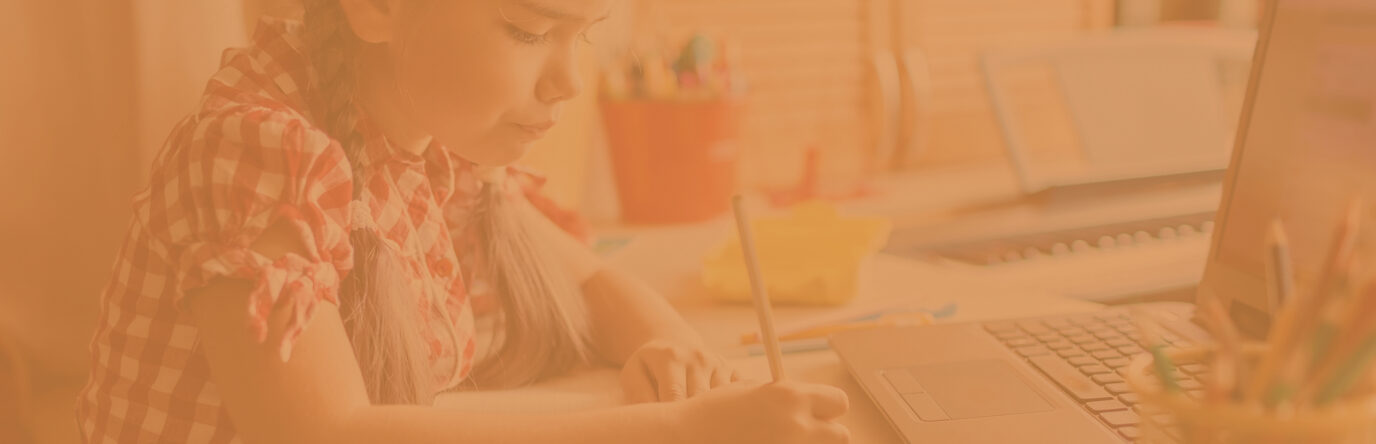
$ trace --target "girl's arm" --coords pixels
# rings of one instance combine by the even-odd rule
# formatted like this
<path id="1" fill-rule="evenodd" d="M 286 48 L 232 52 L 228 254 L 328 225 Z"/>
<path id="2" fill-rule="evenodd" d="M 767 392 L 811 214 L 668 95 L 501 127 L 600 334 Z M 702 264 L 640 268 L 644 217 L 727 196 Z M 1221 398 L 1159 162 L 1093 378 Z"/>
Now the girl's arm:
<path id="1" fill-rule="evenodd" d="M 607 360 L 623 365 L 622 381 L 627 397 L 631 402 L 670 401 L 692 397 L 738 379 L 738 375 L 725 360 L 708 349 L 697 332 L 681 317 L 669 303 L 642 280 L 621 269 L 607 265 L 585 245 L 569 235 L 533 208 L 526 207 L 535 235 L 556 252 L 566 269 L 570 270 L 581 286 L 589 315 L 595 349 Z"/>
<path id="2" fill-rule="evenodd" d="M 282 362 L 275 348 L 257 342 L 247 328 L 250 282 L 223 279 L 189 294 L 187 299 L 215 385 L 246 443 L 269 443 L 545 443 L 666 442 L 678 438 L 677 411 L 664 403 L 559 415 L 529 416 L 479 414 L 416 406 L 371 406 L 336 306 L 322 303 L 299 338 L 288 361 Z M 293 241 L 275 226 L 254 247 L 270 257 L 292 250 Z M 268 344 L 279 340 L 285 317 L 271 317 Z"/>
<path id="3" fill-rule="evenodd" d="M 676 311 L 666 300 L 640 279 L 623 270 L 608 264 L 581 242 L 574 238 L 532 207 L 525 206 L 534 235 L 555 252 L 562 264 L 580 284 L 591 319 L 595 345 L 602 357 L 621 365 L 636 351 L 651 341 L 669 341 L 700 346 L 702 341 L 699 335 Z"/>
<path id="4" fill-rule="evenodd" d="M 663 297 L 640 279 L 619 268 L 606 266 L 584 281 L 582 287 L 593 327 L 593 338 L 603 357 L 623 365 L 637 350 L 652 342 L 666 342 L 701 348 L 706 348 L 700 336 Z"/>
<path id="5" fill-rule="evenodd" d="M 516 444 L 690 443 L 751 444 L 813 443 L 836 444 L 849 442 L 849 432 L 836 421 L 849 409 L 845 393 L 832 387 L 785 382 L 753 387 L 738 386 L 681 403 L 659 403 L 550 415 L 495 415 L 422 406 L 388 406 L 371 404 L 336 306 L 324 304 L 318 307 L 297 339 L 291 357 L 284 363 L 276 348 L 257 342 L 248 328 L 248 297 L 252 284 L 245 281 L 222 279 L 188 294 L 186 299 L 211 376 L 243 443 L 335 444 L 413 443 Z M 285 224 L 270 227 L 252 247 L 272 259 L 286 252 L 305 252 Z M 284 309 L 269 318 L 269 345 L 278 341 L 287 322 Z"/>

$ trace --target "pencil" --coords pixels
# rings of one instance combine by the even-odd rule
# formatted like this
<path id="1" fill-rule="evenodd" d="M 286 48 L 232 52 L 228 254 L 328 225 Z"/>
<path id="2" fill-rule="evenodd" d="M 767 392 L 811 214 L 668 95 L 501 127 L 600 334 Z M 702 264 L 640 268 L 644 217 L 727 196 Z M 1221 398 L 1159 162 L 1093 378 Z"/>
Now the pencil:
<path id="1" fill-rule="evenodd" d="M 741 245 L 745 263 L 751 283 L 752 294 L 760 326 L 764 346 L 769 363 L 772 377 L 775 382 L 782 381 L 785 377 L 782 362 L 782 355 L 778 338 L 774 325 L 772 309 L 767 290 L 759 265 L 749 218 L 740 195 L 735 195 L 732 202 Z"/>
<path id="2" fill-rule="evenodd" d="M 1309 384 L 1303 379 L 1322 363 L 1340 334 L 1346 331 L 1351 321 L 1355 319 L 1357 312 L 1353 311 L 1355 302 L 1348 282 L 1351 271 L 1343 271 L 1334 275 L 1334 281 L 1323 286 L 1329 293 L 1325 302 L 1318 312 L 1313 329 L 1308 331 L 1296 331 L 1295 336 L 1295 347 L 1283 361 L 1277 380 L 1273 384 L 1267 400 L 1267 405 L 1276 406 L 1289 402 L 1298 396 L 1298 402 L 1307 398 L 1300 392 Z"/>
<path id="3" fill-rule="evenodd" d="M 1376 339 L 1376 285 L 1368 285 L 1364 290 L 1360 300 L 1352 310 L 1352 318 L 1339 330 L 1322 362 L 1317 363 L 1305 391 L 1301 397 L 1308 399 L 1314 396 L 1320 397 L 1315 401 L 1324 402 L 1330 401 L 1339 394 L 1339 390 L 1347 387 L 1357 379 L 1353 373 L 1365 367 L 1364 360 L 1370 359 L 1371 342 Z"/>
<path id="4" fill-rule="evenodd" d="M 1285 302 L 1293 296 L 1294 291 L 1294 283 L 1293 264 L 1291 259 L 1289 242 L 1282 222 L 1278 219 L 1272 222 L 1266 239 L 1268 258 L 1266 266 L 1268 279 L 1271 283 L 1268 287 L 1270 313 L 1274 315 Z"/>
<path id="5" fill-rule="evenodd" d="M 1335 371 L 1331 379 L 1323 385 L 1316 395 L 1314 400 L 1315 404 L 1322 406 L 1334 401 L 1358 384 L 1376 358 L 1376 334 L 1369 334 L 1367 338 L 1354 350 L 1351 358 Z"/>
<path id="6" fill-rule="evenodd" d="M 1202 295 L 1198 308 L 1201 317 L 1213 336 L 1218 339 L 1220 346 L 1219 351 L 1215 354 L 1213 365 L 1210 370 L 1210 383 L 1206 388 L 1207 399 L 1211 402 L 1222 402 L 1231 398 L 1239 381 L 1244 380 L 1240 373 L 1244 368 L 1240 361 L 1240 333 L 1228 317 L 1227 312 L 1215 294 L 1207 292 Z"/>
<path id="7" fill-rule="evenodd" d="M 1178 392 L 1182 389 L 1175 377 L 1176 366 L 1165 352 L 1166 344 L 1160 340 L 1159 326 L 1144 314 L 1140 313 L 1135 313 L 1134 317 L 1138 325 L 1138 330 L 1141 336 L 1143 345 L 1153 357 L 1153 367 L 1165 390 L 1171 392 Z"/>
<path id="8" fill-rule="evenodd" d="M 1267 352 L 1263 357 L 1242 395 L 1244 400 L 1258 400 L 1272 383 L 1274 375 L 1281 370 L 1298 342 L 1298 337 L 1309 329 L 1316 318 L 1316 314 L 1325 303 L 1330 292 L 1328 284 L 1336 274 L 1348 267 L 1355 251 L 1360 222 L 1361 199 L 1353 199 L 1341 224 L 1337 227 L 1329 257 L 1320 275 L 1317 290 L 1307 296 L 1299 294 L 1284 302 L 1268 337 Z"/>

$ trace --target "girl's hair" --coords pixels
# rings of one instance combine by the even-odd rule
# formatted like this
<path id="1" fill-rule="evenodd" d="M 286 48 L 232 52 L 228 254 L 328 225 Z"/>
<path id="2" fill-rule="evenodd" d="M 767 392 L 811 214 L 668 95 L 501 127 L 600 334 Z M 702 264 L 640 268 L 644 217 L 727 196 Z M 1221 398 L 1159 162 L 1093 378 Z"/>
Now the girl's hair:
<path id="1" fill-rule="evenodd" d="M 533 210 L 526 201 L 504 195 L 502 173 L 486 179 L 472 220 L 489 269 L 485 270 L 500 301 L 502 323 L 500 344 L 487 361 L 472 372 L 469 387 L 502 388 L 523 385 L 589 361 L 587 319 L 576 284 L 559 269 L 547 249 L 536 248 L 527 221 Z M 354 269 L 341 281 L 340 298 L 341 314 L 371 397 L 374 403 L 427 404 L 432 400 L 436 383 L 420 333 L 421 314 L 417 312 L 416 295 L 409 294 L 398 251 L 373 227 L 355 220 L 350 237 L 354 250 Z M 338 0 L 305 0 L 302 36 L 314 72 L 312 116 L 316 124 L 338 141 L 353 167 L 354 199 L 363 200 L 365 173 L 359 164 L 364 141 L 356 128 L 356 63 L 364 43 L 353 32 Z"/>

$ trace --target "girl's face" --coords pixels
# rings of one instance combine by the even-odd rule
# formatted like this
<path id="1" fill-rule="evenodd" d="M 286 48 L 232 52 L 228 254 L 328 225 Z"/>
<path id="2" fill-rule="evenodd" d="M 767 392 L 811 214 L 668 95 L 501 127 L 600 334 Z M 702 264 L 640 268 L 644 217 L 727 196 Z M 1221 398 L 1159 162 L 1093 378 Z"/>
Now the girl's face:
<path id="1" fill-rule="evenodd" d="M 583 84 L 577 72 L 577 50 L 590 26 L 606 17 L 614 0 L 423 0 L 406 2 L 389 49 L 393 63 L 400 117 L 468 160 L 483 165 L 507 165 L 523 156 L 531 143 L 541 138 L 560 118 L 561 103 L 579 95 Z"/>

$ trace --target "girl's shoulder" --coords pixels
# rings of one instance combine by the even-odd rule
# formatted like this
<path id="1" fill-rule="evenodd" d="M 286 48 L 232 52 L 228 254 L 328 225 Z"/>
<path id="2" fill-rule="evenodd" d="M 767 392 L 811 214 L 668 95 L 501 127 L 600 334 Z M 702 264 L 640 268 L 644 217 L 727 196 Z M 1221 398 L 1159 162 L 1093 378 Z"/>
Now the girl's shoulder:
<path id="1" fill-rule="evenodd" d="M 151 180 L 155 185 L 160 177 L 171 178 L 190 164 L 218 162 L 217 168 L 256 168 L 268 173 L 291 173 L 281 170 L 306 166 L 347 169 L 347 159 L 338 144 L 321 128 L 314 123 L 304 92 L 312 75 L 293 22 L 265 19 L 260 24 L 250 44 L 245 47 L 226 50 L 219 69 L 208 81 L 200 103 L 192 113 L 176 125 L 153 164 Z"/>
<path id="2" fill-rule="evenodd" d="M 207 83 L 198 111 L 213 112 L 221 108 L 242 105 L 257 105 L 303 116 L 308 115 L 309 105 L 306 96 L 314 74 L 299 33 L 299 23 L 276 19 L 263 19 L 246 47 L 226 49 L 221 57 L 220 67 Z"/>

